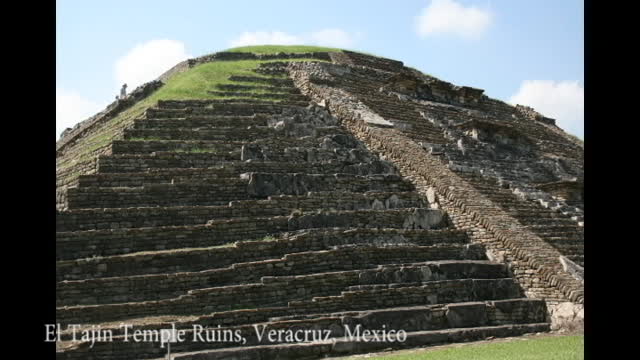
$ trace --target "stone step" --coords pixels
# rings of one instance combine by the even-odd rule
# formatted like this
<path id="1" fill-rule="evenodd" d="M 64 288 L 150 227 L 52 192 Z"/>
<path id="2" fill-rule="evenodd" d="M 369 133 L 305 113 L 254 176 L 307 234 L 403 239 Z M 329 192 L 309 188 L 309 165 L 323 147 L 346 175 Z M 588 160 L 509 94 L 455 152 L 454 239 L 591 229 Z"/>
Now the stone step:
<path id="1" fill-rule="evenodd" d="M 197 183 L 149 184 L 138 187 L 77 187 L 67 189 L 67 209 L 96 208 L 115 208 L 161 206 L 187 206 L 202 205 L 207 206 L 227 204 L 231 201 L 249 199 L 253 197 L 247 190 L 248 181 L 244 179 L 236 179 L 228 178 L 215 184 Z"/>
<path id="2" fill-rule="evenodd" d="M 566 256 L 584 256 L 584 245 L 582 244 L 569 245 L 559 244 L 553 244 L 552 242 L 552 246 L 553 246 L 560 251 L 560 253 Z"/>
<path id="3" fill-rule="evenodd" d="M 241 174 L 253 172 L 287 173 L 326 174 L 341 173 L 359 175 L 386 174 L 397 174 L 397 170 L 389 163 L 385 161 L 375 160 L 358 163 L 331 161 L 324 162 L 318 161 L 291 163 L 268 161 L 224 161 L 214 166 L 202 168 L 148 168 L 144 171 L 128 171 L 127 166 L 119 166 L 117 161 L 111 161 L 109 156 L 100 156 L 98 162 L 98 174 L 80 175 L 78 179 L 79 186 L 98 186 L 102 187 L 119 186 L 141 186 L 147 183 L 169 183 L 173 180 L 178 181 L 189 178 L 193 179 L 238 178 Z"/>
<path id="4" fill-rule="evenodd" d="M 240 161 L 241 155 L 240 151 L 216 152 L 156 152 L 149 154 L 132 154 L 102 155 L 98 157 L 98 172 L 115 172 L 112 170 L 120 170 L 123 172 L 142 172 L 148 169 L 177 168 L 208 168 L 215 167 L 227 162 Z"/>
<path id="5" fill-rule="evenodd" d="M 288 86 L 274 86 L 254 85 L 232 84 L 216 84 L 215 87 L 220 90 L 225 91 L 241 91 L 255 93 L 262 92 L 277 93 L 300 94 L 300 90 L 294 87 Z"/>
<path id="6" fill-rule="evenodd" d="M 556 241 L 544 239 L 548 241 L 546 242 L 558 250 L 562 255 L 569 256 L 580 255 L 584 255 L 584 242 L 576 241 L 568 243 L 563 241 Z"/>
<path id="7" fill-rule="evenodd" d="M 225 326 L 221 329 L 236 329 L 247 342 L 240 344 L 220 341 L 218 342 L 194 341 L 194 331 L 198 332 L 205 324 L 195 323 L 176 323 L 176 328 L 184 331 L 186 341 L 172 345 L 172 352 L 178 357 L 189 351 L 233 351 L 241 345 L 243 350 L 250 346 L 277 346 L 287 340 L 278 338 L 259 340 L 256 335 L 255 327 L 278 331 L 317 330 L 325 329 L 330 331 L 327 337 L 340 341 L 348 338 L 350 334 L 345 332 L 346 328 L 353 335 L 366 329 L 403 331 L 413 334 L 418 331 L 435 333 L 443 331 L 453 331 L 480 327 L 493 329 L 511 327 L 508 335 L 513 335 L 514 327 L 526 325 L 532 331 L 537 330 L 544 331 L 548 330 L 545 317 L 545 305 L 541 300 L 520 299 L 506 300 L 397 308 L 338 314 L 301 320 L 282 320 L 235 326 Z M 111 347 L 104 343 L 97 343 L 91 348 L 88 342 L 73 344 L 69 350 L 58 353 L 58 358 L 71 359 L 91 357 L 97 359 L 129 356 L 137 359 L 163 356 L 165 352 L 158 343 L 150 342 L 140 345 L 131 346 L 129 342 L 122 341 L 124 334 L 118 327 L 103 328 L 114 332 L 114 340 L 119 346 Z M 302 337 L 298 345 L 323 340 L 325 336 L 320 332 L 314 336 Z M 156 323 L 136 327 L 136 329 L 162 329 L 171 327 L 170 323 Z M 66 339 L 71 339 L 71 332 L 61 335 Z M 249 352 L 243 351 L 236 354 L 250 356 Z M 246 358 L 263 358 L 253 356 Z M 404 346 L 415 346 L 413 343 Z M 459 315 L 467 315 L 463 319 Z M 280 358 L 276 356 L 264 358 Z M 432 341 L 433 345 L 440 342 Z"/>
<path id="8" fill-rule="evenodd" d="M 507 210 L 507 214 L 518 218 L 523 220 L 521 221 L 528 221 L 532 219 L 562 219 L 566 218 L 565 216 L 556 212 L 540 211 L 539 208 L 530 208 L 526 209 L 519 209 L 508 211 Z"/>
<path id="9" fill-rule="evenodd" d="M 347 57 L 353 65 L 385 71 L 390 72 L 397 72 L 405 68 L 403 62 L 386 58 L 350 51 L 345 50 L 340 54 Z"/>
<path id="10" fill-rule="evenodd" d="M 243 128 L 261 126 L 267 126 L 268 116 L 189 116 L 191 117 L 179 118 L 139 119 L 134 120 L 133 129 L 165 129 L 188 128 L 196 128 L 203 129 L 221 127 Z"/>
<path id="11" fill-rule="evenodd" d="M 496 201 L 496 203 L 502 207 L 505 211 L 510 212 L 532 211 L 549 212 L 554 211 L 542 207 L 542 206 L 533 202 L 524 201 L 516 199 L 514 199 L 507 201 Z M 563 217 L 552 218 L 562 221 L 564 221 L 560 219 L 568 219 L 570 218 L 565 216 Z M 543 221 L 548 219 L 550 217 L 541 218 Z M 492 199 L 490 196 L 487 198 Z"/>
<path id="12" fill-rule="evenodd" d="M 188 206 L 82 209 L 59 211 L 56 215 L 56 231 L 60 232 L 111 229 L 202 224 L 213 219 L 244 217 L 289 216 L 295 208 L 304 211 L 311 211 L 319 209 L 352 210 L 358 210 L 378 208 L 394 208 L 423 207 L 427 204 L 416 192 L 372 192 L 360 193 L 333 191 L 329 192 L 314 192 L 303 195 L 285 195 L 271 196 L 265 200 L 244 200 L 234 201 L 224 206 Z"/>
<path id="13" fill-rule="evenodd" d="M 252 147 L 251 151 L 263 153 L 262 158 L 269 158 L 274 154 L 278 154 L 282 158 L 281 153 L 287 151 L 299 151 L 304 150 L 308 152 L 326 150 L 345 152 L 362 151 L 357 141 L 342 133 L 340 128 L 334 127 L 320 127 L 316 135 L 327 134 L 322 136 L 292 137 L 263 138 L 250 142 L 242 140 L 155 140 L 149 139 L 127 140 L 114 140 L 111 146 L 112 154 L 149 154 L 155 152 L 200 152 L 215 153 L 236 152 L 241 153 L 244 146 Z M 253 157 L 245 156 L 246 160 Z"/>
<path id="14" fill-rule="evenodd" d="M 521 290 L 513 278 L 505 278 L 503 279 L 466 279 L 437 281 L 426 283 L 420 286 L 408 287 L 397 287 L 391 286 L 381 289 L 368 289 L 353 291 L 343 291 L 341 295 L 337 296 L 315 297 L 309 300 L 295 301 L 290 301 L 287 307 L 297 314 L 364 310 L 389 307 L 408 306 L 430 304 L 473 301 L 486 300 L 498 300 L 522 297 Z"/>
<path id="15" fill-rule="evenodd" d="M 240 178 L 206 179 L 172 179 L 172 183 L 145 184 L 135 187 L 74 187 L 67 189 L 66 205 L 68 209 L 95 208 L 115 208 L 163 206 L 224 205 L 233 200 L 262 199 L 276 195 L 305 195 L 311 192 L 328 192 L 332 191 L 352 193 L 379 192 L 406 192 L 413 191 L 413 184 L 404 181 L 399 175 L 372 175 L 364 176 L 345 174 L 322 175 L 262 173 L 250 173 Z M 384 204 L 380 203 L 375 206 L 384 209 Z"/>
<path id="16" fill-rule="evenodd" d="M 113 155 L 136 154 L 150 154 L 156 152 L 178 152 L 195 153 L 202 152 L 216 155 L 221 154 L 238 153 L 237 159 L 240 159 L 240 153 L 242 146 L 247 142 L 241 141 L 219 141 L 193 140 L 189 141 L 181 140 L 114 140 L 111 145 L 111 150 Z"/>
<path id="17" fill-rule="evenodd" d="M 407 192 L 416 190 L 411 182 L 405 181 L 400 175 L 384 174 L 380 174 L 363 176 L 347 174 L 286 174 L 258 172 L 248 174 L 247 178 L 249 182 L 248 191 L 252 196 L 261 197 L 265 197 L 275 195 L 302 195 L 311 192 L 319 192 L 338 191 L 358 193 L 359 192 Z"/>
<path id="18" fill-rule="evenodd" d="M 505 265 L 483 261 L 474 261 L 485 257 L 482 247 L 477 245 L 439 244 L 432 246 L 405 246 L 383 247 L 371 246 L 345 247 L 328 250 L 310 251 L 288 254 L 281 258 L 249 262 L 236 263 L 227 268 L 211 269 L 202 271 L 167 274 L 154 274 L 58 282 L 56 292 L 56 306 L 64 306 L 110 304 L 167 299 L 184 295 L 190 290 L 256 283 L 267 283 L 272 284 L 280 281 L 284 286 L 294 280 L 306 285 L 298 289 L 298 295 L 308 295 L 320 288 L 329 289 L 328 292 L 313 294 L 326 296 L 338 294 L 342 290 L 364 290 L 366 286 L 384 286 L 389 283 L 405 286 L 420 286 L 429 281 L 467 278 L 484 279 L 508 277 Z M 325 287 L 329 282 L 334 284 L 330 289 Z M 307 278 L 312 279 L 307 283 L 303 282 Z"/>
<path id="19" fill-rule="evenodd" d="M 124 140 L 187 140 L 233 141 L 256 142 L 265 141 L 269 138 L 271 143 L 277 143 L 279 139 L 295 139 L 310 136 L 317 138 L 325 136 L 342 135 L 343 131 L 339 126 L 315 126 L 312 131 L 307 131 L 300 133 L 296 133 L 294 129 L 290 131 L 284 128 L 264 127 L 249 127 L 245 128 L 229 127 L 217 127 L 200 129 L 186 128 L 160 129 L 125 129 L 124 134 Z"/>
<path id="20" fill-rule="evenodd" d="M 533 233 L 540 237 L 549 242 L 555 242 L 560 240 L 560 243 L 565 243 L 569 244 L 578 243 L 584 243 L 584 234 L 573 230 L 575 231 L 533 231 Z"/>
<path id="21" fill-rule="evenodd" d="M 584 243 L 582 242 L 576 241 L 570 244 L 559 242 L 560 243 L 551 242 L 547 242 L 552 246 L 558 250 L 561 254 L 566 256 L 579 255 L 584 255 Z"/>
<path id="22" fill-rule="evenodd" d="M 175 100 L 162 100 L 158 102 L 157 107 L 161 109 L 187 109 L 206 108 L 223 107 L 229 105 L 237 105 L 237 104 L 253 106 L 292 106 L 305 107 L 309 105 L 307 101 L 283 101 L 264 99 L 254 99 L 238 97 L 236 98 L 229 98 L 205 99 Z"/>
<path id="23" fill-rule="evenodd" d="M 274 76 L 286 76 L 287 74 L 286 67 L 260 67 L 250 70 L 253 72 L 260 75 Z"/>
<path id="24" fill-rule="evenodd" d="M 280 168 L 289 164 L 308 163 L 324 164 L 329 163 L 341 164 L 345 166 L 361 163 L 380 162 L 365 151 L 353 149 L 351 150 L 321 149 L 293 147 L 289 148 L 278 148 L 262 147 L 256 143 L 239 146 L 231 151 L 221 151 L 217 152 L 199 149 L 188 151 L 158 151 L 147 154 L 133 154 L 99 155 L 98 160 L 98 172 L 141 172 L 149 169 L 166 168 L 206 168 L 223 166 L 236 161 L 244 163 L 251 162 L 265 162 L 264 159 Z M 313 169 L 306 168 L 305 170 L 313 171 Z"/>
<path id="25" fill-rule="evenodd" d="M 286 232 L 280 236 L 256 241 L 239 241 L 229 246 L 217 246 L 205 248 L 182 248 L 178 249 L 149 251 L 123 255 L 117 255 L 74 260 L 65 260 L 56 262 L 56 276 L 58 281 L 67 280 L 81 280 L 95 278 L 186 272 L 194 272 L 230 266 L 236 263 L 272 259 L 299 252 L 328 250 L 337 247 L 362 244 L 431 246 L 437 244 L 465 244 L 469 242 L 467 234 L 463 231 L 454 229 L 426 230 L 332 228 L 333 229 Z"/>
<path id="26" fill-rule="evenodd" d="M 295 86 L 292 79 L 286 78 L 278 78 L 259 76 L 242 76 L 234 75 L 229 77 L 230 81 L 244 82 L 248 82 L 262 84 L 266 84 L 270 86 L 288 87 L 291 88 Z"/>
<path id="27" fill-rule="evenodd" d="M 500 325 L 524 323 L 539 323 L 547 321 L 547 311 L 545 301 L 540 299 L 518 298 L 514 299 L 492 301 L 459 303 L 374 309 L 361 311 L 351 311 L 315 314 L 303 314 L 275 317 L 271 317 L 268 321 L 309 320 L 320 318 L 342 318 L 345 325 L 354 326 L 360 325 L 371 328 L 401 329 L 403 326 L 405 331 L 426 330 L 431 330 L 444 327 L 471 327 L 479 325 Z"/>
<path id="28" fill-rule="evenodd" d="M 520 219 L 524 226 L 533 230 L 544 229 L 557 230 L 565 230 L 570 229 L 577 230 L 581 231 L 574 221 L 568 217 L 564 216 L 563 217 L 551 218 L 546 218 L 542 217 L 535 219 L 537 218 Z"/>
<path id="29" fill-rule="evenodd" d="M 133 187 L 156 183 L 171 183 L 177 181 L 182 181 L 188 179 L 214 179 L 239 178 L 242 173 L 253 170 L 262 170 L 268 167 L 278 168 L 279 164 L 270 162 L 268 163 L 247 163 L 236 161 L 238 162 L 226 162 L 222 165 L 214 167 L 202 168 L 149 168 L 145 171 L 131 172 L 112 172 L 104 170 L 119 170 L 103 165 L 102 172 L 86 175 L 80 175 L 78 178 L 78 186 L 83 187 Z M 292 167 L 294 171 L 305 169 L 301 166 L 297 167 Z"/>
<path id="30" fill-rule="evenodd" d="M 167 117 L 165 116 L 158 116 L 158 114 L 167 114 L 171 113 L 176 114 L 189 114 L 193 115 L 198 114 L 223 115 L 243 115 L 250 116 L 256 114 L 279 114 L 288 109 L 295 108 L 306 108 L 309 102 L 292 102 L 282 101 L 278 102 L 246 99 L 211 99 L 207 100 L 159 100 L 156 108 L 147 109 L 147 117 Z"/>
<path id="31" fill-rule="evenodd" d="M 575 221 L 567 217 L 558 221 L 554 220 L 546 222 L 542 221 L 533 223 L 534 225 L 527 221 L 520 221 L 524 227 L 536 233 L 554 235 L 552 234 L 557 234 L 560 236 L 569 235 L 582 236 L 583 238 L 584 232 L 584 228 L 579 226 Z"/>
<path id="32" fill-rule="evenodd" d="M 424 229 L 437 229 L 446 227 L 446 220 L 441 211 L 418 208 L 401 209 L 342 211 L 320 214 L 305 214 L 288 217 L 284 216 L 255 218 L 241 218 L 213 220 L 204 225 L 194 225 L 81 231 L 56 233 L 57 260 L 67 260 L 89 258 L 96 256 L 107 256 L 145 251 L 217 246 L 239 241 L 263 238 L 280 232 L 337 227 L 369 228 Z"/>
<path id="33" fill-rule="evenodd" d="M 229 163 L 240 162 L 241 153 L 237 152 L 215 153 L 199 153 L 177 152 L 158 152 L 147 154 L 99 155 L 97 167 L 99 174 L 106 173 L 139 173 L 159 169 L 203 169 L 221 167 Z M 167 178 L 159 178 L 154 181 L 152 176 L 146 176 L 149 178 L 147 183 L 164 183 Z"/>
<path id="34" fill-rule="evenodd" d="M 278 92 L 261 92 L 257 93 L 238 91 L 216 91 L 210 90 L 206 92 L 211 95 L 223 97 L 233 97 L 253 99 L 266 99 L 277 100 L 298 101 L 302 102 L 306 101 L 308 102 L 310 101 L 309 97 L 304 95 L 298 94 L 294 94 Z"/>
<path id="35" fill-rule="evenodd" d="M 394 307 L 414 305 L 428 305 L 444 303 L 511 299 L 521 297 L 520 290 L 516 282 L 512 278 L 492 279 L 470 279 L 440 280 L 428 282 L 421 286 L 345 292 L 336 296 L 312 297 L 314 292 L 322 292 L 324 288 L 331 288 L 331 283 L 323 283 L 320 279 L 318 284 L 305 288 L 306 278 L 298 281 L 291 279 L 283 284 L 278 282 L 229 286 L 189 291 L 188 294 L 171 299 L 106 305 L 86 305 L 56 308 L 56 321 L 62 324 L 86 324 L 127 320 L 133 318 L 162 314 L 185 315 L 197 315 L 234 309 L 253 309 L 271 306 L 287 306 L 294 313 L 306 313 L 363 310 L 385 307 Z M 296 298 L 308 298 L 308 300 L 295 301 Z M 306 294 L 307 288 L 312 294 Z"/>
<path id="36" fill-rule="evenodd" d="M 165 118 L 179 118 L 199 116 L 240 116 L 269 115 L 282 114 L 284 110 L 291 106 L 280 105 L 273 103 L 268 104 L 250 103 L 236 103 L 230 102 L 223 104 L 205 105 L 182 105 L 176 104 L 174 108 L 166 104 L 164 107 L 152 108 L 147 109 L 145 113 L 146 118 L 160 119 Z"/>
<path id="37" fill-rule="evenodd" d="M 243 140 L 248 142 L 267 137 L 273 137 L 281 135 L 283 133 L 269 127 L 253 127 L 247 128 L 225 127 L 217 127 L 198 130 L 187 128 L 161 129 L 125 129 L 123 137 L 125 140 L 136 139 L 165 140 Z"/>

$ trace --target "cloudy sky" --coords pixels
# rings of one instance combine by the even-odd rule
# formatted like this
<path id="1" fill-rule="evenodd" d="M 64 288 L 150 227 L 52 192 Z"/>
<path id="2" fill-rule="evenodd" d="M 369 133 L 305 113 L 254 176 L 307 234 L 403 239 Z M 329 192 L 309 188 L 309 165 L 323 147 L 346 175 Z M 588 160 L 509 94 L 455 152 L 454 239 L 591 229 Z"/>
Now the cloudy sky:
<path id="1" fill-rule="evenodd" d="M 239 0 L 231 1 L 191 0 L 182 2 L 155 0 L 89 2 L 77 0 L 57 0 L 56 127 L 57 134 L 100 111 L 115 98 L 123 82 L 131 89 L 156 77 L 180 61 L 237 46 L 260 44 L 313 44 L 359 50 L 403 61 L 407 65 L 455 84 L 483 88 L 488 96 L 508 102 L 529 105 L 545 115 L 556 119 L 559 126 L 573 134 L 583 138 L 584 90 L 583 2 L 575 0 L 413 0 L 399 1 L 377 0 L 339 0 L 308 1 L 290 0 L 254 1 Z"/>

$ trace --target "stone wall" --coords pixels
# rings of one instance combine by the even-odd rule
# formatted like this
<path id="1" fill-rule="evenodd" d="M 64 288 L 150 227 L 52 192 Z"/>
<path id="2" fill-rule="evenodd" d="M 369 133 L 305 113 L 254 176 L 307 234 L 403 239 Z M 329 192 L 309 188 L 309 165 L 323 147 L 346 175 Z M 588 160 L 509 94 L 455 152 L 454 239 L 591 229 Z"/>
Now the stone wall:
<path id="1" fill-rule="evenodd" d="M 57 232 L 88 230 L 130 228 L 157 226 L 172 226 L 205 223 L 211 219 L 247 217 L 281 216 L 288 215 L 293 208 L 305 212 L 317 209 L 350 210 L 406 208 L 411 207 L 419 208 L 424 207 L 426 201 L 420 196 L 414 192 L 384 192 L 352 193 L 333 190 L 329 192 L 310 192 L 302 196 L 294 195 L 284 195 L 270 196 L 266 199 L 255 200 L 231 201 L 228 205 L 220 206 L 175 206 L 167 208 L 161 207 L 135 208 L 117 208 L 68 210 L 57 212 L 56 225 Z"/>
<path id="2" fill-rule="evenodd" d="M 140 251 L 175 249 L 179 248 L 217 246 L 245 240 L 255 239 L 280 232 L 316 228 L 321 224 L 325 226 L 342 226 L 368 228 L 425 229 L 438 229 L 446 226 L 448 219 L 437 211 L 428 211 L 424 209 L 408 208 L 404 209 L 342 211 L 339 215 L 332 211 L 316 214 L 303 214 L 295 213 L 289 216 L 223 219 L 210 220 L 207 224 L 145 228 L 111 229 L 99 230 L 86 234 L 75 232 L 59 232 L 56 239 L 57 259 L 64 260 L 97 256 L 108 256 Z"/>
<path id="3" fill-rule="evenodd" d="M 399 306 L 419 303 L 428 305 L 468 301 L 513 299 L 520 296 L 518 285 L 511 279 L 475 279 L 441 280 L 427 282 L 420 286 L 373 290 L 354 291 L 355 295 L 327 296 L 312 300 L 315 295 L 320 295 L 325 291 L 335 291 L 338 295 L 344 284 L 343 277 L 352 277 L 355 281 L 359 274 L 355 272 L 340 272 L 319 276 L 302 276 L 271 282 L 272 278 L 263 278 L 261 283 L 196 290 L 191 290 L 188 295 L 168 299 L 135 303 L 110 304 L 97 307 L 89 307 L 83 306 L 58 308 L 56 319 L 62 324 L 77 324 L 107 321 L 117 321 L 135 317 L 150 316 L 160 313 L 181 315 L 196 312 L 207 313 L 242 308 L 261 308 L 288 305 L 290 313 L 324 313 L 340 311 L 366 310 L 383 301 L 391 301 Z M 298 301 L 287 301 L 297 297 L 302 299 Z"/>
<path id="4" fill-rule="evenodd" d="M 192 289 L 265 282 L 264 277 L 276 276 L 279 278 L 268 280 L 270 284 L 280 283 L 283 288 L 294 280 L 305 274 L 318 274 L 314 277 L 329 279 L 337 272 L 342 271 L 335 279 L 330 290 L 325 286 L 316 287 L 314 281 L 310 284 L 299 280 L 300 286 L 308 296 L 319 290 L 315 295 L 331 295 L 338 294 L 349 286 L 394 283 L 420 283 L 435 280 L 466 278 L 483 279 L 508 277 L 504 267 L 488 264 L 484 266 L 474 263 L 450 263 L 401 267 L 391 269 L 367 270 L 380 264 L 415 263 L 427 261 L 450 260 L 481 260 L 485 256 L 482 246 L 469 246 L 454 244 L 446 246 L 400 246 L 374 247 L 365 245 L 356 247 L 344 247 L 327 250 L 323 252 L 311 252 L 307 250 L 297 253 L 291 253 L 278 260 L 274 259 L 254 262 L 238 261 L 239 265 L 196 272 L 184 272 L 168 276 L 167 274 L 145 275 L 123 278 L 109 278 L 61 282 L 56 288 L 57 306 L 104 304 L 166 299 L 183 295 Z M 296 278 L 287 278 L 294 274 Z M 315 279 L 312 275 L 307 279 Z M 267 298 L 264 302 L 272 302 Z"/>
<path id="5" fill-rule="evenodd" d="M 213 247 L 183 251 L 178 254 L 169 252 L 140 255 L 140 261 L 132 262 L 125 256 L 97 257 L 59 262 L 57 273 L 58 280 L 77 280 L 87 278 L 113 277 L 127 275 L 137 275 L 157 273 L 189 272 L 226 267 L 234 264 L 282 257 L 290 253 L 326 250 L 340 246 L 365 244 L 430 246 L 438 243 L 449 244 L 465 244 L 468 240 L 467 234 L 459 230 L 443 229 L 425 232 L 418 230 L 372 229 L 361 228 L 342 232 L 320 229 L 310 232 L 299 233 L 293 232 L 283 234 L 282 239 L 247 241 L 240 241 L 225 247 Z M 148 264 L 154 264 L 151 268 Z"/>

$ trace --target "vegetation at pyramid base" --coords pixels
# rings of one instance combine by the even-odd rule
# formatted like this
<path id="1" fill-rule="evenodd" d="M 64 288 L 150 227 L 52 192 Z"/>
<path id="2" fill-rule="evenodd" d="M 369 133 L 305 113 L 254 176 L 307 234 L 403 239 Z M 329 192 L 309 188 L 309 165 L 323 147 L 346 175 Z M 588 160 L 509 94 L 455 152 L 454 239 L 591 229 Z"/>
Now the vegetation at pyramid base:
<path id="1" fill-rule="evenodd" d="M 562 360 L 575 360 L 584 359 L 584 335 L 575 336 L 547 336 L 539 338 L 524 338 L 507 341 L 500 341 L 481 344 L 474 344 L 449 346 L 443 349 L 426 349 L 406 351 L 402 353 L 378 356 L 370 355 L 366 357 L 373 360 L 483 360 L 547 360 L 551 359 Z M 335 360 L 352 360 L 363 359 L 362 355 L 348 357 Z"/>

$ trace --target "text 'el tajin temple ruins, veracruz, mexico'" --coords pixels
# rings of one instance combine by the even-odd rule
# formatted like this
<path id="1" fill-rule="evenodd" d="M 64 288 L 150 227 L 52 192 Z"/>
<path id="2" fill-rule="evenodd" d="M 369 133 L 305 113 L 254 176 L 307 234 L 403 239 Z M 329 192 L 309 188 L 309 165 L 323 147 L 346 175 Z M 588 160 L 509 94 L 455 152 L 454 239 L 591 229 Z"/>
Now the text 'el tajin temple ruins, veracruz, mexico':
<path id="1" fill-rule="evenodd" d="M 57 143 L 56 244 L 56 322 L 60 324 L 56 359 L 165 359 L 167 348 L 154 341 L 123 341 L 127 323 L 136 329 L 182 329 L 186 340 L 170 344 L 174 360 L 249 359 L 310 359 L 521 335 L 577 326 L 583 321 L 584 267 L 583 142 L 559 129 L 553 120 L 524 105 L 513 106 L 485 95 L 481 89 L 454 85 L 405 66 L 401 62 L 347 50 L 313 50 L 293 52 L 225 51 L 185 61 L 112 103 L 102 112 L 65 131 Z M 357 341 L 345 336 L 345 329 L 404 330 L 406 338 L 403 342 Z M 300 341 L 284 338 L 258 339 L 256 328 L 269 330 L 331 330 L 331 337 Z M 70 323 L 112 331 L 112 342 L 74 341 Z M 226 341 L 203 341 L 191 334 L 197 331 L 235 335 Z"/>

